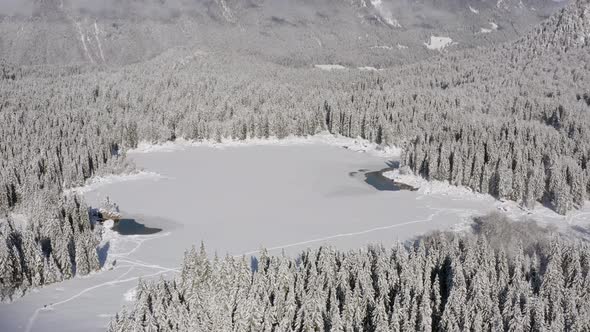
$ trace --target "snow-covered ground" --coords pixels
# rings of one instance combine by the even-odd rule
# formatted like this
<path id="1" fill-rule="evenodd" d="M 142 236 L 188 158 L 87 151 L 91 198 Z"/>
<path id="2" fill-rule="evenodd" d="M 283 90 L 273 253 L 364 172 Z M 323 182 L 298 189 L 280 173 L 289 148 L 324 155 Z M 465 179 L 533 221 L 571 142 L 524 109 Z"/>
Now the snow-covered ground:
<path id="1" fill-rule="evenodd" d="M 72 188 L 67 190 L 66 193 L 70 193 L 83 194 L 99 189 L 101 187 L 106 186 L 110 184 L 129 181 L 142 180 L 158 180 L 163 178 L 161 175 L 153 172 L 145 171 L 140 171 L 130 174 L 124 174 L 110 175 L 92 178 L 88 180 L 84 186 Z"/>
<path id="2" fill-rule="evenodd" d="M 440 51 L 449 46 L 453 44 L 453 40 L 451 38 L 447 37 L 443 37 L 431 36 L 430 41 L 426 43 L 426 41 L 424 44 L 428 49 L 433 50 L 438 50 Z"/>
<path id="3" fill-rule="evenodd" d="M 378 71 L 380 70 L 376 68 L 371 66 L 366 66 L 362 67 L 358 67 L 359 70 L 364 71 Z"/>
<path id="4" fill-rule="evenodd" d="M 318 64 L 314 66 L 319 69 L 328 71 L 337 70 L 343 70 L 347 69 L 346 67 L 341 65 L 335 64 Z"/>
<path id="5" fill-rule="evenodd" d="M 378 45 L 370 47 L 372 49 L 379 49 L 390 50 L 394 50 L 394 48 L 393 46 L 383 45 Z M 408 49 L 408 46 L 401 44 L 397 43 L 395 47 L 399 50 L 403 50 Z"/>
<path id="6" fill-rule="evenodd" d="M 284 146 L 288 147 L 293 146 L 324 145 L 340 147 L 357 152 L 364 152 L 374 156 L 386 158 L 398 158 L 402 152 L 400 148 L 391 146 L 381 146 L 362 139 L 353 139 L 341 136 L 335 136 L 326 132 L 315 135 L 305 137 L 295 136 L 289 136 L 285 138 L 279 139 L 275 137 L 265 138 L 249 138 L 244 140 L 224 139 L 219 142 L 210 140 L 200 141 L 191 141 L 183 139 L 179 139 L 173 142 L 168 142 L 155 145 L 144 142 L 140 142 L 137 148 L 127 152 L 131 155 L 158 152 L 171 152 L 183 150 L 193 147 L 206 147 L 218 149 L 224 149 L 238 147 L 267 146 Z M 143 175 L 149 178 L 161 178 L 163 175 L 148 171 L 140 171 L 137 176 Z M 108 180 L 101 179 L 97 181 L 91 179 L 90 183 L 99 182 L 108 182 Z"/>
<path id="7" fill-rule="evenodd" d="M 590 201 L 586 203 L 586 207 L 581 210 L 573 210 L 564 216 L 556 213 L 547 207 L 539 203 L 532 209 L 528 209 L 521 206 L 516 202 L 508 200 L 495 200 L 491 203 L 495 209 L 505 214 L 515 220 L 521 220 L 524 218 L 537 220 L 540 224 L 549 224 L 566 227 L 570 226 L 581 225 L 585 227 L 590 226 Z M 451 185 L 447 182 L 437 181 L 428 181 L 421 177 L 402 172 L 398 169 L 384 172 L 384 176 L 397 182 L 406 184 L 417 189 L 418 196 L 415 199 L 419 201 L 427 197 L 438 196 L 446 196 L 453 200 L 482 200 L 486 201 L 490 199 L 489 195 L 478 193 L 473 191 L 469 188 L 461 186 L 455 186 Z M 586 234 L 575 234 L 577 235 L 590 239 Z"/>
<path id="8" fill-rule="evenodd" d="M 204 241 L 210 254 L 253 255 L 263 246 L 275 255 L 284 250 L 288 254 L 294 254 L 309 246 L 332 245 L 342 249 L 359 248 L 371 243 L 390 245 L 434 229 L 463 229 L 472 215 L 483 214 L 503 207 L 510 211 L 515 207 L 497 202 L 489 196 L 473 194 L 468 190 L 435 183 L 429 188 L 423 182 L 419 191 L 380 191 L 365 183 L 362 177 L 351 175 L 384 168 L 399 155 L 399 149 L 383 149 L 364 141 L 320 135 L 312 138 L 290 138 L 283 140 L 249 140 L 245 142 L 226 141 L 222 143 L 181 141 L 157 146 L 142 144 L 128 155 L 151 176 L 122 176 L 89 183 L 89 190 L 79 189 L 91 204 L 98 205 L 106 195 L 119 205 L 125 218 L 134 218 L 137 222 L 163 231 L 154 234 L 123 236 L 110 229 L 105 230 L 101 251 L 106 261 L 104 270 L 89 276 L 47 286 L 9 304 L 0 304 L 1 331 L 103 331 L 114 314 L 132 299 L 138 278 L 169 277 L 177 273 L 185 249 Z M 580 214 L 575 217 L 578 222 L 588 216 Z"/>
<path id="9" fill-rule="evenodd" d="M 498 30 L 498 26 L 497 24 L 493 22 L 489 22 L 490 26 L 490 28 L 481 28 L 480 33 L 490 33 L 494 31 Z"/>
<path id="10" fill-rule="evenodd" d="M 385 45 L 377 45 L 369 47 L 372 49 L 379 49 L 391 50 L 395 49 L 391 46 Z"/>

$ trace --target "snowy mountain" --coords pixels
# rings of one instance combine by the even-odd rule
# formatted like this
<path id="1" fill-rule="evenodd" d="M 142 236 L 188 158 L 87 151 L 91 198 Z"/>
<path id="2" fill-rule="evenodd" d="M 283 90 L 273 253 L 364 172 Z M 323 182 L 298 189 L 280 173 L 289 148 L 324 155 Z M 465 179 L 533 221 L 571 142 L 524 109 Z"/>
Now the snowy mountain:
<path id="1" fill-rule="evenodd" d="M 540 0 L 526 2 L 524 7 L 506 2 L 501 6 L 484 1 L 426 0 L 404 1 L 378 0 L 280 0 L 202 0 L 198 1 L 160 0 L 91 1 L 85 0 L 40 0 L 12 1 L 0 5 L 0 57 L 11 63 L 22 65 L 55 64 L 66 65 L 72 64 L 121 65 L 149 59 L 173 47 L 197 45 L 202 49 L 230 50 L 246 54 L 253 54 L 282 65 L 303 66 L 319 63 L 336 63 L 358 66 L 370 65 L 379 68 L 423 59 L 440 53 L 424 46 L 432 36 L 451 38 L 455 43 L 448 51 L 501 43 L 521 35 L 556 9 L 561 4 Z"/>

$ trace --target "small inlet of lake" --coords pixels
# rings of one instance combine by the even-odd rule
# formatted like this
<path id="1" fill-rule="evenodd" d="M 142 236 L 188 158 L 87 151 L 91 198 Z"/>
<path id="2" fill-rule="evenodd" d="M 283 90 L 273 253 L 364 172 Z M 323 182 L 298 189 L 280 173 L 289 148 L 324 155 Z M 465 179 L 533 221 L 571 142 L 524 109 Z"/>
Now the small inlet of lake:
<path id="1" fill-rule="evenodd" d="M 391 179 L 384 176 L 384 173 L 395 169 L 392 167 L 388 167 L 377 171 L 372 171 L 365 169 L 359 169 L 358 171 L 350 172 L 348 176 L 355 177 L 364 177 L 364 182 L 374 188 L 380 191 L 400 191 L 404 190 L 409 191 L 415 191 L 418 189 L 403 183 L 397 182 Z"/>
<path id="2" fill-rule="evenodd" d="M 115 223 L 111 230 L 115 231 L 121 235 L 149 235 L 158 233 L 162 231 L 162 229 L 149 227 L 143 224 L 138 222 L 134 219 L 121 219 Z"/>

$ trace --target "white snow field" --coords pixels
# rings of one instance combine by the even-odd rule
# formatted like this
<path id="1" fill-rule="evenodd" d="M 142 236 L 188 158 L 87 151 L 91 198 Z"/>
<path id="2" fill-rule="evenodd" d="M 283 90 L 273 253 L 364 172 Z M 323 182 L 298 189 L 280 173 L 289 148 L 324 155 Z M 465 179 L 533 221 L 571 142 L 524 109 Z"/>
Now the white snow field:
<path id="1" fill-rule="evenodd" d="M 113 230 L 105 230 L 101 253 L 106 262 L 103 270 L 89 276 L 43 287 L 9 304 L 0 304 L 1 331 L 104 331 L 113 315 L 133 299 L 134 289 L 139 278 L 171 277 L 178 271 L 185 249 L 204 241 L 210 254 L 253 255 L 262 247 L 268 248 L 272 254 L 295 254 L 308 247 L 331 245 L 341 249 L 357 249 L 373 242 L 388 245 L 436 229 L 464 229 L 473 214 L 482 214 L 498 208 L 518 209 L 510 204 L 497 202 L 488 196 L 472 194 L 468 189 L 455 189 L 440 183 L 413 191 L 379 191 L 363 181 L 366 170 L 382 170 L 399 151 L 395 149 L 376 150 L 374 145 L 345 139 L 329 140 L 321 137 L 312 139 L 295 139 L 284 141 L 254 141 L 247 144 L 228 142 L 224 144 L 194 144 L 184 141 L 157 147 L 144 145 L 129 155 L 144 172 L 123 181 L 124 177 L 110 177 L 108 181 L 91 181 L 89 190 L 81 190 L 89 202 L 96 205 L 107 195 L 120 206 L 124 217 L 162 231 L 146 235 L 121 235 Z M 575 219 L 587 219 L 590 212 L 576 212 Z"/>
<path id="2" fill-rule="evenodd" d="M 453 44 L 453 40 L 451 38 L 447 37 L 443 37 L 431 36 L 430 41 L 426 43 L 425 41 L 424 45 L 430 50 L 436 50 L 441 51 L 445 48 Z"/>

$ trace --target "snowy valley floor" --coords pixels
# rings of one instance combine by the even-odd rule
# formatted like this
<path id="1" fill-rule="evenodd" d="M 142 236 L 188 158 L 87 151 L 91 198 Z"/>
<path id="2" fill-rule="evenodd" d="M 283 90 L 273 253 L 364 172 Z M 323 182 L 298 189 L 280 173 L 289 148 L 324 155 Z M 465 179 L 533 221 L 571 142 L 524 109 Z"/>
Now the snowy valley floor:
<path id="1" fill-rule="evenodd" d="M 103 271 L 39 289 L 12 303 L 0 305 L 0 331 L 103 331 L 114 313 L 133 299 L 133 290 L 138 278 L 170 277 L 177 272 L 185 249 L 204 241 L 210 254 L 253 255 L 263 246 L 274 254 L 295 254 L 309 246 L 331 245 L 341 249 L 355 249 L 374 242 L 388 245 L 436 229 L 463 229 L 468 227 L 471 216 L 502 209 L 515 218 L 532 217 L 543 222 L 586 225 L 590 219 L 590 209 L 573 212 L 564 218 L 542 207 L 532 212 L 520 210 L 515 203 L 496 201 L 490 197 L 440 183 L 424 184 L 419 191 L 380 191 L 365 183 L 362 177 L 352 175 L 361 170 L 380 170 L 396 159 L 396 150 L 375 150 L 374 146 L 349 140 L 334 140 L 320 137 L 311 140 L 299 139 L 275 142 L 226 143 L 222 145 L 179 143 L 156 147 L 143 145 L 129 155 L 144 172 L 130 176 L 109 177 L 93 181 L 86 187 L 76 189 L 84 195 L 90 204 L 96 205 L 107 195 L 121 206 L 125 217 L 152 228 L 161 228 L 161 232 L 148 235 L 121 235 L 109 230 L 105 234 L 102 252 L 106 262 Z"/>

